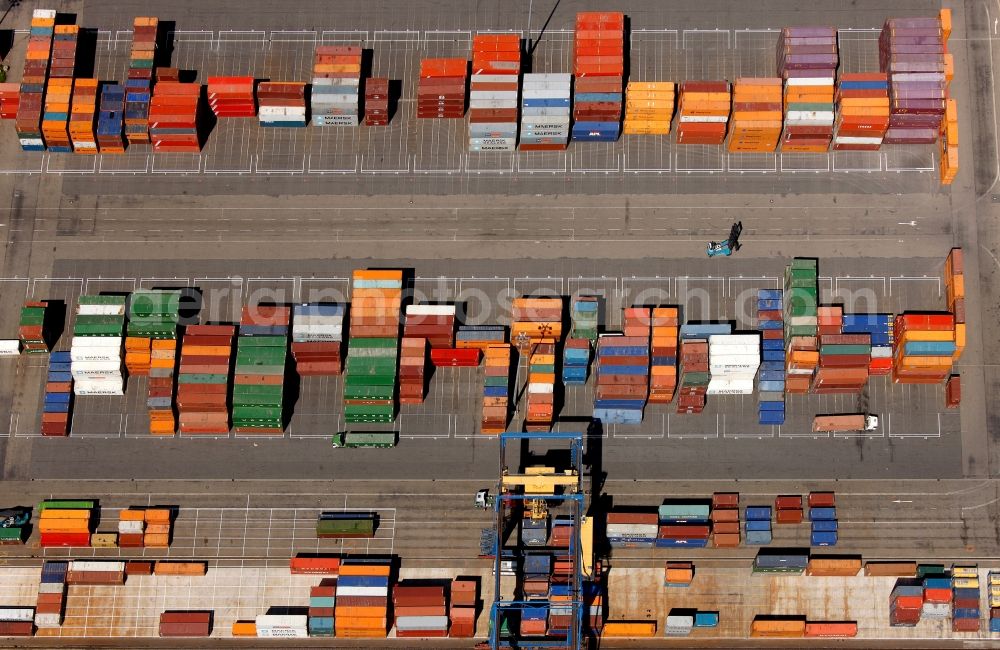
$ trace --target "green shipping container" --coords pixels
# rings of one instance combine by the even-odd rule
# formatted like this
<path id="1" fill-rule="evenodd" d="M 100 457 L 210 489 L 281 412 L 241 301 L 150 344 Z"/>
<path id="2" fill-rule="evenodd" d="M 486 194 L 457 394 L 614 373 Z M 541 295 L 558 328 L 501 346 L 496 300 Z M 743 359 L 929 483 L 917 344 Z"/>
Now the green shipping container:
<path id="1" fill-rule="evenodd" d="M 223 384 L 228 382 L 228 375 L 222 374 L 212 374 L 195 373 L 191 374 L 181 374 L 176 377 L 179 384 Z"/>
<path id="2" fill-rule="evenodd" d="M 871 355 L 871 345 L 855 344 L 828 344 L 820 346 L 820 354 L 825 355 Z"/>
<path id="3" fill-rule="evenodd" d="M 344 393 L 344 399 L 364 400 L 367 399 L 378 399 L 391 400 L 394 395 L 394 385 L 388 384 L 386 385 L 357 385 L 345 386 Z"/>
<path id="4" fill-rule="evenodd" d="M 349 387 L 364 386 L 395 386 L 396 382 L 395 374 L 362 375 L 354 373 L 348 373 L 345 377 L 345 386 Z"/>
<path id="5" fill-rule="evenodd" d="M 83 305 L 125 305 L 127 297 L 125 296 L 111 295 L 81 295 L 78 299 L 78 304 Z"/>
<path id="6" fill-rule="evenodd" d="M 38 508 L 39 513 L 47 509 L 93 509 L 95 506 L 95 502 L 91 500 L 60 500 L 53 499 L 41 501 Z"/>
<path id="7" fill-rule="evenodd" d="M 388 338 L 384 337 L 380 338 L 362 338 L 354 337 L 349 340 L 349 350 L 379 348 L 397 348 L 397 338 Z"/>
<path id="8" fill-rule="evenodd" d="M 12 527 L 10 528 L 0 528 L 0 544 L 19 543 L 23 543 L 23 530 L 19 527 Z"/>
<path id="9" fill-rule="evenodd" d="M 818 261 L 814 258 L 793 258 L 790 267 L 796 269 L 811 269 L 816 270 L 818 267 Z M 820 109 L 822 110 L 829 110 L 828 109 Z"/>

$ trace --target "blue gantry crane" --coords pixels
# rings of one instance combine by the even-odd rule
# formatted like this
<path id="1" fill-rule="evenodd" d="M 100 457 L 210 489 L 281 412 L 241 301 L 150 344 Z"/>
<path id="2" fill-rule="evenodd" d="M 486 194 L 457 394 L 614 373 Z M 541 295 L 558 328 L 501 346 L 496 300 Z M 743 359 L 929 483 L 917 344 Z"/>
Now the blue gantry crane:
<path id="1" fill-rule="evenodd" d="M 500 438 L 500 476 L 493 505 L 496 517 L 496 546 L 494 550 L 494 601 L 491 607 L 489 645 L 491 649 L 563 648 L 578 650 L 583 644 L 583 580 L 593 569 L 593 548 L 582 483 L 583 433 L 503 433 Z M 530 445 L 544 440 L 545 446 L 564 445 L 560 458 L 566 466 L 530 465 Z M 531 579 L 532 571 L 545 564 L 545 556 L 556 566 L 569 567 L 569 572 L 561 576 L 558 584 L 550 582 L 545 593 L 539 593 L 539 582 Z M 513 566 L 514 579 L 504 575 L 505 566 Z M 517 448 L 517 457 L 507 458 L 512 446 Z M 539 627 L 537 621 L 540 614 L 546 621 Z M 520 458 L 525 451 L 529 457 L 526 461 Z"/>

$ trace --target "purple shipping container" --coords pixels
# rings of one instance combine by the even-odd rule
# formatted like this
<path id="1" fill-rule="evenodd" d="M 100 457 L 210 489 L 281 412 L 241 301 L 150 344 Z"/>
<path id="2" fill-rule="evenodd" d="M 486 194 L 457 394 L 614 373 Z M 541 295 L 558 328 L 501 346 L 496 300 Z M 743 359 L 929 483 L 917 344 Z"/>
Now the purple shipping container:
<path id="1" fill-rule="evenodd" d="M 823 27 L 807 26 L 805 27 L 787 27 L 782 29 L 782 36 L 796 38 L 828 37 L 832 37 L 836 38 L 838 30 L 834 27 Z"/>

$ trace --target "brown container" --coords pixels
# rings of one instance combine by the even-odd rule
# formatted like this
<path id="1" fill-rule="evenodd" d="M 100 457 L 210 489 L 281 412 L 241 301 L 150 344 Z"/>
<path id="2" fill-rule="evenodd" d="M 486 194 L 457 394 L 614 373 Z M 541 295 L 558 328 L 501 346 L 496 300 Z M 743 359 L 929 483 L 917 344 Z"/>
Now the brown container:
<path id="1" fill-rule="evenodd" d="M 797 495 L 793 496 L 778 496 L 775 501 L 775 507 L 777 510 L 786 509 L 795 509 L 802 510 L 802 497 Z"/>
<path id="2" fill-rule="evenodd" d="M 899 561 L 895 562 L 889 561 L 870 561 L 865 564 L 864 572 L 866 576 L 891 577 L 915 577 L 917 572 L 917 562 Z"/>
<path id="3" fill-rule="evenodd" d="M 960 406 L 961 398 L 961 384 L 960 375 L 951 375 L 947 381 L 945 393 L 946 399 L 946 408 L 957 408 Z"/>
<path id="4" fill-rule="evenodd" d="M 740 531 L 740 523 L 737 521 L 733 521 L 729 522 L 719 522 L 713 524 L 713 531 L 716 535 L 720 534 L 738 534 Z"/>
<path id="5" fill-rule="evenodd" d="M 127 561 L 125 565 L 125 571 L 126 575 L 153 575 L 153 562 L 149 561 Z"/>
<path id="6" fill-rule="evenodd" d="M 713 538 L 713 543 L 714 547 L 727 548 L 739 547 L 740 543 L 740 536 L 737 532 L 733 534 L 716 534 Z"/>
<path id="7" fill-rule="evenodd" d="M 713 494 L 712 501 L 712 508 L 737 508 L 739 504 L 739 492 L 717 492 Z"/>

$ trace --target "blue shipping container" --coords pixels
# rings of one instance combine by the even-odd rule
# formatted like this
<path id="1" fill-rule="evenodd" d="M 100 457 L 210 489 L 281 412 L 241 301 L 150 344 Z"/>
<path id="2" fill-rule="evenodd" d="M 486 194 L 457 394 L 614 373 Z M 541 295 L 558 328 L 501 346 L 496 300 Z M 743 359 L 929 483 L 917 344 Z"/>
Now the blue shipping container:
<path id="1" fill-rule="evenodd" d="M 745 519 L 750 520 L 765 520 L 769 521 L 771 518 L 771 506 L 747 506 L 745 509 Z"/>
<path id="2" fill-rule="evenodd" d="M 814 532 L 811 533 L 810 541 L 811 539 L 811 546 L 835 546 L 837 543 L 837 532 Z"/>
<path id="3" fill-rule="evenodd" d="M 823 520 L 836 520 L 836 508 L 830 507 L 814 507 L 809 509 L 809 517 L 810 521 Z"/>

